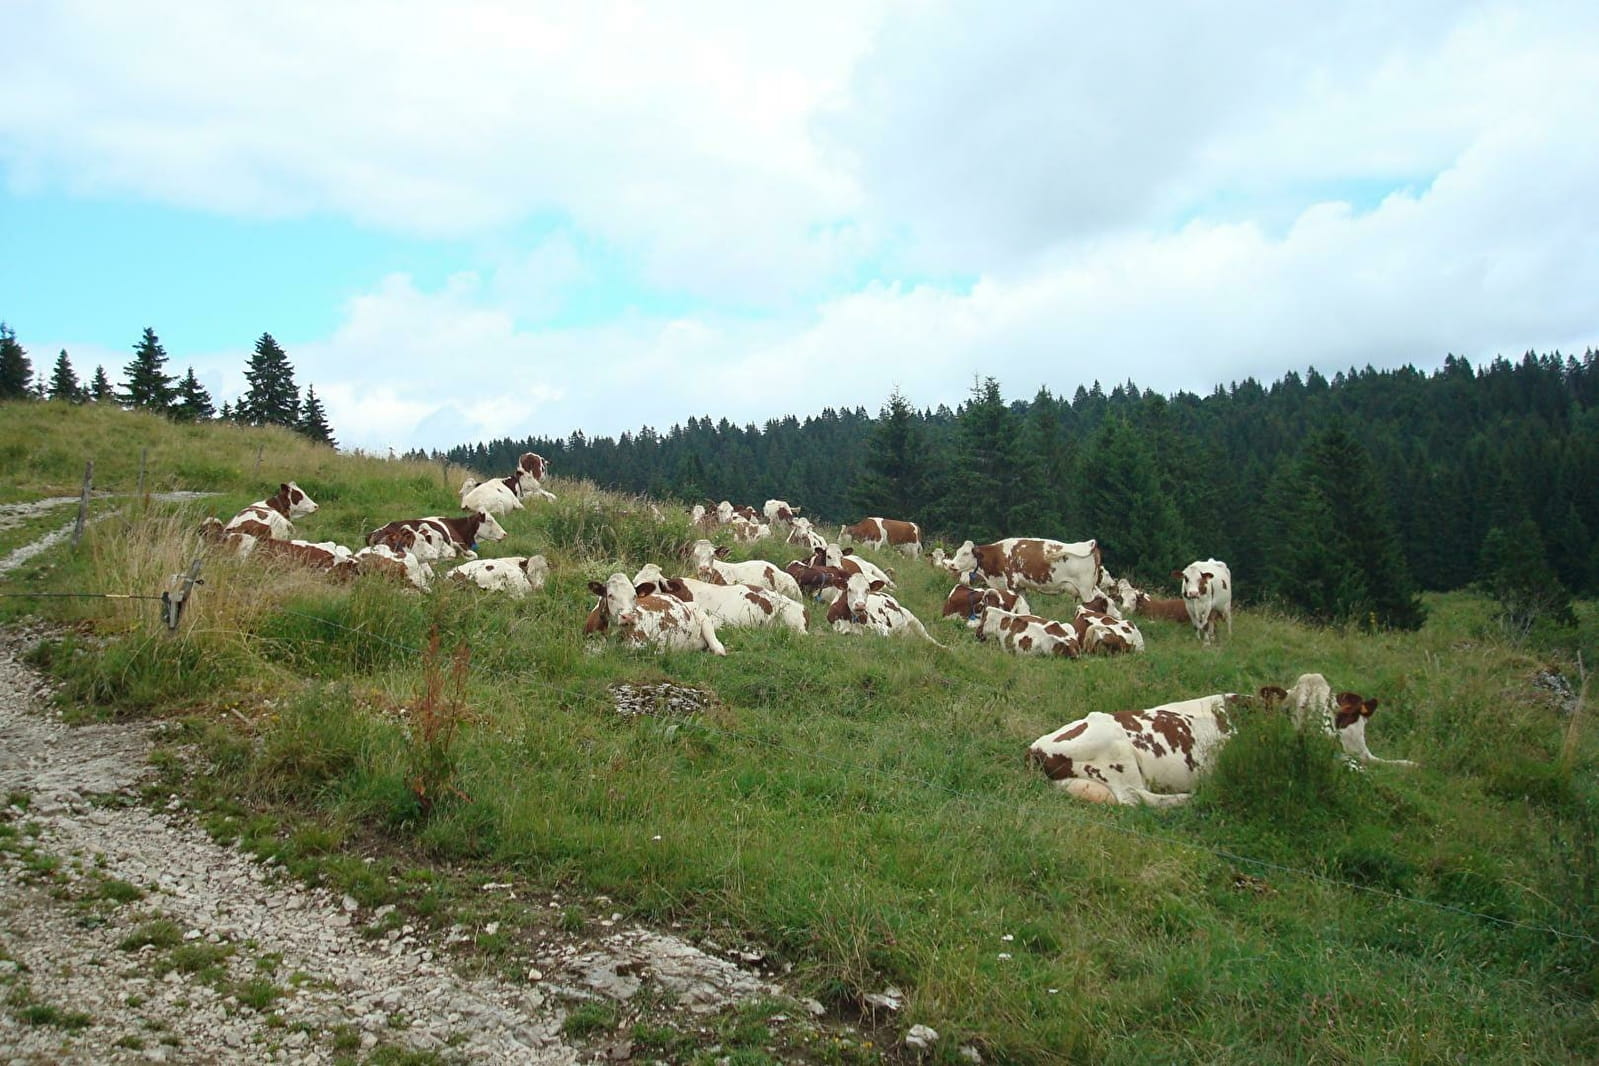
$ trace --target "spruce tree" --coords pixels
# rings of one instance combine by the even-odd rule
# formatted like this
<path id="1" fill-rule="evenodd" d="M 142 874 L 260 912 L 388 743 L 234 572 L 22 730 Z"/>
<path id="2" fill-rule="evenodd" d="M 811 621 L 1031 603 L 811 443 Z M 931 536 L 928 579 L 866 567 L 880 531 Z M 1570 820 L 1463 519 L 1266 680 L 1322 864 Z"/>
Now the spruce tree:
<path id="1" fill-rule="evenodd" d="M 303 405 L 299 430 L 312 441 L 336 448 L 338 444 L 333 437 L 331 427 L 328 423 L 323 405 L 316 395 L 313 386 L 308 385 Z"/>
<path id="2" fill-rule="evenodd" d="M 269 333 L 262 333 L 244 372 L 249 386 L 236 405 L 235 417 L 248 424 L 257 425 L 267 424 L 298 428 L 300 422 L 298 391 L 293 378 L 293 368 L 283 350 Z"/>
<path id="3" fill-rule="evenodd" d="M 1015 416 L 1003 402 L 997 380 L 990 377 L 974 385 L 971 399 L 959 413 L 959 439 L 956 476 L 963 503 L 959 517 L 973 540 L 988 541 L 1004 535 L 1011 522 L 1010 510 L 1023 501 L 1022 487 L 1023 471 Z"/>
<path id="4" fill-rule="evenodd" d="M 1540 621 L 1560 626 L 1574 626 L 1576 621 L 1569 592 L 1561 582 L 1548 561 L 1536 523 L 1531 518 L 1522 518 L 1508 529 L 1495 526 L 1485 538 L 1478 567 L 1481 588 L 1497 601 L 1499 622 L 1513 637 L 1525 637 Z"/>
<path id="5" fill-rule="evenodd" d="M 103 365 L 97 365 L 95 373 L 88 390 L 89 399 L 94 402 L 106 402 L 115 400 L 115 391 L 108 377 Z"/>
<path id="6" fill-rule="evenodd" d="M 1161 485 L 1153 452 L 1140 434 L 1119 414 L 1110 414 L 1102 424 L 1084 461 L 1083 516 L 1101 548 L 1105 566 L 1117 574 L 1128 572 L 1150 577 L 1166 574 L 1187 564 L 1182 522 L 1171 494 Z"/>
<path id="7" fill-rule="evenodd" d="M 55 364 L 51 381 L 48 390 L 49 398 L 76 403 L 81 403 L 88 399 L 88 393 L 79 382 L 71 366 L 66 350 L 62 349 Z"/>
<path id="8" fill-rule="evenodd" d="M 31 397 L 32 366 L 24 348 L 17 342 L 14 332 L 4 323 L 0 321 L 0 400 L 11 399 L 25 399 Z"/>
<path id="9" fill-rule="evenodd" d="M 184 378 L 178 387 L 178 401 L 173 410 L 174 417 L 179 421 L 194 422 L 209 420 L 216 415 L 211 395 L 198 380 L 192 367 L 189 367 Z"/>
<path id="10" fill-rule="evenodd" d="M 884 516 L 904 520 L 921 520 L 925 506 L 928 460 L 925 443 L 912 409 L 901 392 L 895 387 L 883 408 L 867 442 L 863 460 L 864 468 L 849 490 L 849 502 L 863 514 Z"/>
<path id="11" fill-rule="evenodd" d="M 135 358 L 123 369 L 126 387 L 120 398 L 124 405 L 136 408 L 148 408 L 165 413 L 170 409 L 178 393 L 174 381 L 163 370 L 168 357 L 153 329 L 146 326 L 141 340 L 135 347 Z"/>

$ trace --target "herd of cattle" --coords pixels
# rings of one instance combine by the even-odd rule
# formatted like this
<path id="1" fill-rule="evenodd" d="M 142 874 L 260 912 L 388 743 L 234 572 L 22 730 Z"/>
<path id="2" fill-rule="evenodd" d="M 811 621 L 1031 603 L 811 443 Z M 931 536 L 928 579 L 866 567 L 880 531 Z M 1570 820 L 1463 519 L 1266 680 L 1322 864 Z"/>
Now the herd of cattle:
<path id="1" fill-rule="evenodd" d="M 670 577 L 654 562 L 631 577 L 619 572 L 587 585 L 597 599 L 585 622 L 585 634 L 614 632 L 628 643 L 664 650 L 701 650 L 725 656 L 717 628 L 771 626 L 808 631 L 807 600 L 826 604 L 825 623 L 840 634 L 906 635 L 942 647 L 919 619 L 893 596 L 894 574 L 854 553 L 853 544 L 897 549 L 914 559 L 922 557 L 921 529 L 912 522 L 873 517 L 843 528 L 832 544 L 786 501 L 769 500 L 761 511 L 723 501 L 710 511 L 698 504 L 689 516 L 700 532 L 728 531 L 736 541 L 751 542 L 779 534 L 811 554 L 784 566 L 762 560 L 728 561 L 729 549 L 703 537 L 683 547 L 686 576 Z M 1188 622 L 1203 642 L 1215 641 L 1218 620 L 1231 632 L 1233 579 L 1225 562 L 1200 560 L 1171 575 L 1181 580 L 1182 598 L 1158 599 L 1105 571 L 1097 543 L 1013 537 L 982 545 L 967 540 L 951 556 L 935 549 L 926 560 L 957 580 L 941 607 L 943 617 L 964 620 L 977 638 L 1016 654 L 1067 657 L 1142 652 L 1146 644 L 1131 615 Z M 508 477 L 464 483 L 460 495 L 464 515 L 394 520 L 369 532 L 363 549 L 293 539 L 293 520 L 316 512 L 317 504 L 293 481 L 224 522 L 207 518 L 200 533 L 243 556 L 267 556 L 348 579 L 362 573 L 387 574 L 426 592 L 436 576 L 432 564 L 462 556 L 466 561 L 445 571 L 445 578 L 520 597 L 544 586 L 550 568 L 544 556 L 477 559 L 477 543 L 506 538 L 497 516 L 525 508 L 524 499 L 556 499 L 541 487 L 548 463 L 530 451 Z M 1075 797 L 1098 802 L 1167 805 L 1184 801 L 1215 750 L 1233 729 L 1227 713 L 1245 696 L 1219 694 L 1134 712 L 1090 715 L 1041 737 L 1029 749 L 1029 758 Z M 1306 674 L 1289 690 L 1263 689 L 1258 700 L 1286 705 L 1298 721 L 1318 721 L 1357 763 L 1381 762 L 1366 747 L 1363 728 L 1377 702 L 1348 692 L 1335 695 L 1320 674 Z M 1054 620 L 1031 613 L 1027 592 L 1072 596 L 1078 603 L 1071 620 Z"/>

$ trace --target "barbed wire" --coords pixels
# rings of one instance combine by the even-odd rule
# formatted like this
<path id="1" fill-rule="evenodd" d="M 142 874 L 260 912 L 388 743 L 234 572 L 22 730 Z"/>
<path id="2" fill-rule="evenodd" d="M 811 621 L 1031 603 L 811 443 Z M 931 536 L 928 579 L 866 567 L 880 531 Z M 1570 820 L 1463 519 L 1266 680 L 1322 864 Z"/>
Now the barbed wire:
<path id="1" fill-rule="evenodd" d="M 1506 927 L 1599 946 L 1599 938 L 1538 923 L 1507 918 L 1337 878 L 1321 872 L 1244 855 L 1219 847 L 1119 824 L 1109 818 L 1095 818 L 1088 812 L 1099 808 L 1074 802 L 1060 807 L 1065 816 L 1079 825 L 1100 829 L 1164 847 L 1178 848 L 1209 855 L 1215 858 L 1393 902 L 1466 917 Z M 922 777 L 838 759 L 769 738 L 708 723 L 700 719 L 661 715 L 646 708 L 636 713 L 659 722 L 691 726 L 709 734 L 761 746 L 798 757 L 805 762 L 821 762 L 865 776 L 888 778 L 900 783 L 909 783 L 981 806 L 999 808 L 1003 801 L 999 797 L 958 788 Z M 335 620 L 282 608 L 279 612 L 379 641 L 407 653 L 421 655 L 423 650 Z M 583 689 L 563 687 L 540 679 L 532 683 L 547 692 L 616 710 L 615 703 Z"/>

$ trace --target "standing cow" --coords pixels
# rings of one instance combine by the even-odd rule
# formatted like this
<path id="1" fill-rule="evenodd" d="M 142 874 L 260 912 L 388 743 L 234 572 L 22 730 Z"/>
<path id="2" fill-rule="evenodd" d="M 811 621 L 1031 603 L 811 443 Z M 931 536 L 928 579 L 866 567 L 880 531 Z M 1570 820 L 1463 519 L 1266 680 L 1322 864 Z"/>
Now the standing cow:
<path id="1" fill-rule="evenodd" d="M 1070 593 L 1081 603 L 1094 596 L 1101 569 L 1100 552 L 1096 540 L 1072 543 L 1039 538 L 1006 538 L 989 544 L 977 545 L 971 540 L 965 541 L 951 559 L 951 564 L 966 583 L 975 585 L 980 581 L 991 587 L 1009 591 L 1032 589 L 1051 594 Z"/>
<path id="2" fill-rule="evenodd" d="M 854 525 L 840 527 L 839 544 L 847 544 L 852 540 L 880 549 L 892 546 L 914 558 L 919 557 L 921 550 L 921 535 L 919 525 L 913 522 L 895 520 L 878 517 L 868 517 Z"/>
<path id="3" fill-rule="evenodd" d="M 1193 562 L 1181 571 L 1173 571 L 1172 576 L 1181 580 L 1183 597 L 1189 619 L 1201 641 L 1209 643 L 1215 640 L 1215 619 L 1223 618 L 1231 637 L 1232 589 L 1230 571 L 1226 563 L 1213 559 Z"/>

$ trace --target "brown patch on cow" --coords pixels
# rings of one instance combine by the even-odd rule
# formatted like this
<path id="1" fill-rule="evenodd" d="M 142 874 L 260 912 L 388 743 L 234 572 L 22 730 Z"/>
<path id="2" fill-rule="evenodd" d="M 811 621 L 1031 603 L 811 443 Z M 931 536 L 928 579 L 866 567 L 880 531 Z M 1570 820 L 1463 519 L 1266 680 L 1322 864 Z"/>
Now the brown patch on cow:
<path id="1" fill-rule="evenodd" d="M 1181 623 L 1189 623 L 1186 602 L 1180 598 L 1152 598 L 1143 593 L 1138 593 L 1135 600 L 1134 613 L 1140 616 Z"/>
<path id="2" fill-rule="evenodd" d="M 1361 718 L 1370 716 L 1378 704 L 1377 699 L 1365 700 L 1354 692 L 1341 692 L 1335 698 L 1338 705 L 1334 715 L 1335 726 L 1339 731 L 1356 724 Z"/>
<path id="3" fill-rule="evenodd" d="M 1151 715 L 1149 719 L 1149 727 L 1165 740 L 1171 751 L 1183 753 L 1188 769 L 1194 770 L 1197 766 L 1194 754 L 1194 738 L 1189 721 L 1184 716 L 1161 710 Z"/>
<path id="4" fill-rule="evenodd" d="M 1034 643 L 1033 637 L 1024 634 L 1015 641 L 1016 646 L 1023 652 L 1030 651 Z"/>
<path id="5" fill-rule="evenodd" d="M 1119 654 L 1131 651 L 1132 645 L 1120 633 L 1106 633 L 1101 635 L 1096 647 L 1105 651 L 1110 654 Z"/>
<path id="6" fill-rule="evenodd" d="M 1051 582 L 1052 561 L 1044 553 L 1042 540 L 1030 539 L 1020 539 L 1012 546 L 1009 569 L 1036 585 L 1045 586 Z"/>
<path id="7" fill-rule="evenodd" d="M 1029 749 L 1029 761 L 1039 765 L 1049 780 L 1066 780 L 1076 776 L 1072 758 L 1056 753 L 1045 753 L 1035 749 Z"/>
<path id="8" fill-rule="evenodd" d="M 852 621 L 853 617 L 847 602 L 847 597 L 841 596 L 829 606 L 826 615 L 826 621 L 830 624 L 840 621 Z"/>
<path id="9" fill-rule="evenodd" d="M 1059 734 L 1053 738 L 1053 742 L 1064 742 L 1074 739 L 1088 729 L 1088 721 L 1082 720 L 1069 726 Z"/>
<path id="10" fill-rule="evenodd" d="M 1117 773 L 1125 773 L 1125 768 L 1123 764 L 1110 764 L 1109 769 Z"/>
<path id="11" fill-rule="evenodd" d="M 252 519 L 233 526 L 228 532 L 232 534 L 252 536 L 263 539 L 270 539 L 274 537 L 272 529 L 263 522 Z"/>
<path id="12" fill-rule="evenodd" d="M 757 590 L 752 589 L 744 594 L 744 598 L 760 607 L 767 616 L 774 614 L 775 606 L 768 597 Z"/>

